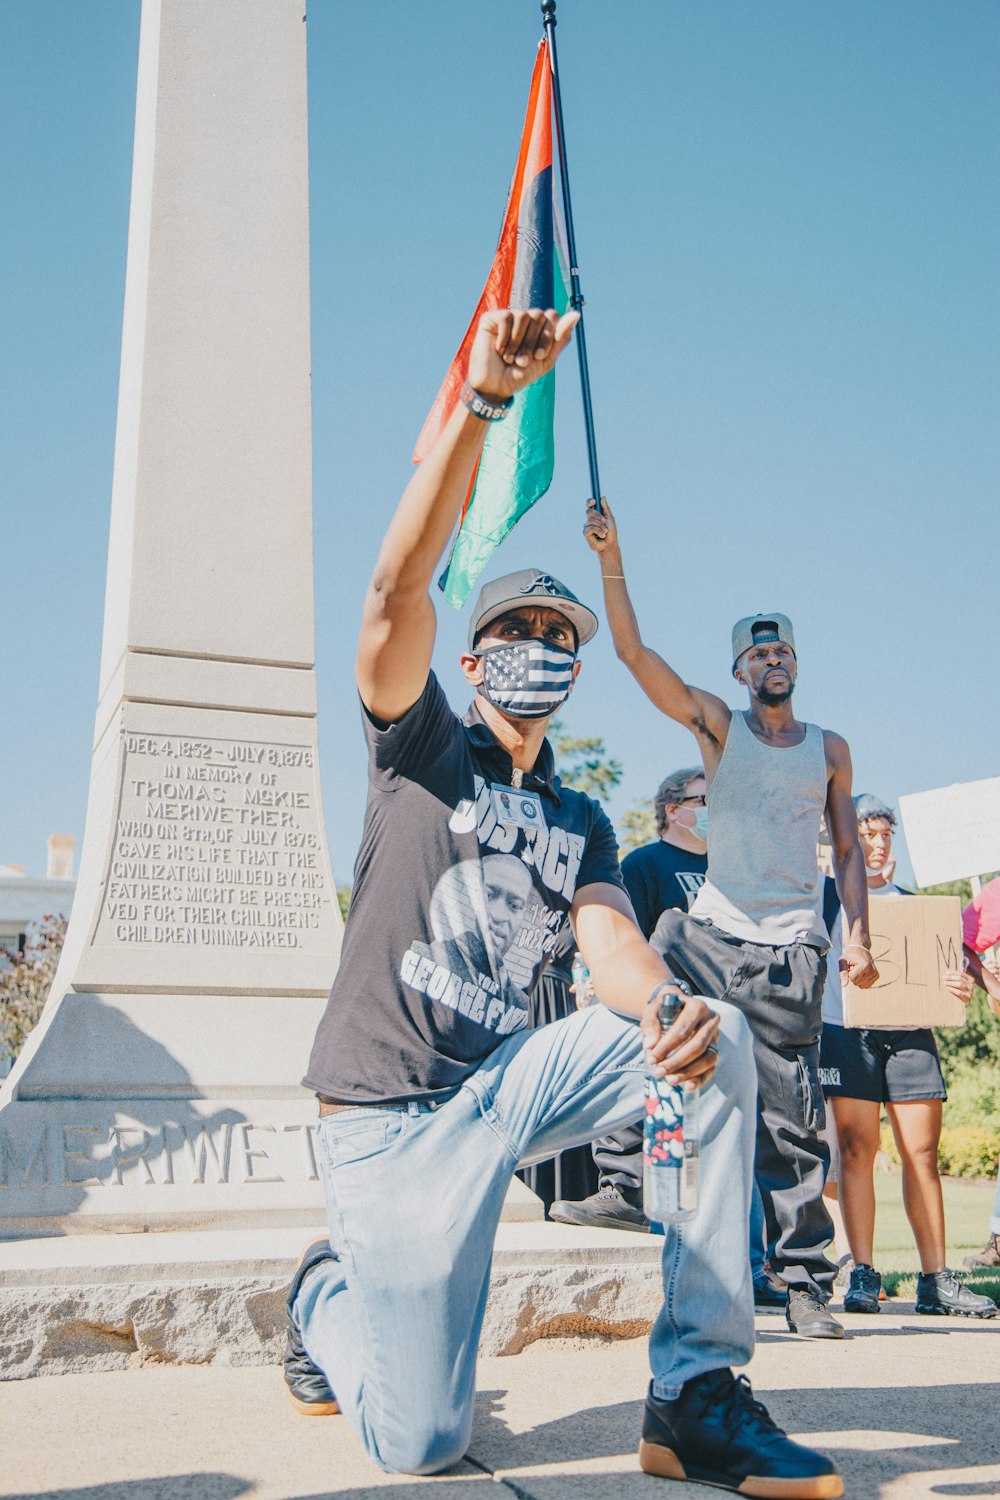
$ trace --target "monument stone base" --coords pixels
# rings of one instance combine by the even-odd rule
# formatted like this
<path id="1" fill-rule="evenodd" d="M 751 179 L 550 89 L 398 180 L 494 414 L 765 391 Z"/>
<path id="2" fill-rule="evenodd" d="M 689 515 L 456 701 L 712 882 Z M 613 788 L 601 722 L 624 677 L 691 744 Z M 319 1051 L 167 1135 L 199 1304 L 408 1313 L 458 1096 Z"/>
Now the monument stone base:
<path id="1" fill-rule="evenodd" d="M 154 1363 L 246 1365 L 280 1364 L 284 1345 L 283 1305 L 289 1279 L 304 1245 L 320 1232 L 317 1224 L 296 1227 L 127 1236 L 81 1236 L 0 1244 L 0 1379 L 19 1379 L 37 1375 L 119 1370 Z M 660 1236 L 624 1236 L 617 1231 L 585 1229 L 507 1215 L 541 1215 L 541 1203 L 518 1181 L 514 1181 L 497 1238 L 490 1292 L 480 1348 L 484 1355 L 516 1354 L 539 1338 L 591 1333 L 612 1337 L 637 1337 L 646 1333 L 661 1303 Z"/>

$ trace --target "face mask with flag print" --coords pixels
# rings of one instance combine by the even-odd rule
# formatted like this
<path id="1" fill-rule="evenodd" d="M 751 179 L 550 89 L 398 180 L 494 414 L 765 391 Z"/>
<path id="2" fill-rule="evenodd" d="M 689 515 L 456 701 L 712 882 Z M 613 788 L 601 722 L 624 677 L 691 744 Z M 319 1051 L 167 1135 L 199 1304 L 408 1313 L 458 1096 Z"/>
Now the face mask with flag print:
<path id="1" fill-rule="evenodd" d="M 528 640 L 488 648 L 479 653 L 483 662 L 483 694 L 498 709 L 511 717 L 525 719 L 548 717 L 566 701 L 572 686 L 576 652 L 539 640 Z"/>

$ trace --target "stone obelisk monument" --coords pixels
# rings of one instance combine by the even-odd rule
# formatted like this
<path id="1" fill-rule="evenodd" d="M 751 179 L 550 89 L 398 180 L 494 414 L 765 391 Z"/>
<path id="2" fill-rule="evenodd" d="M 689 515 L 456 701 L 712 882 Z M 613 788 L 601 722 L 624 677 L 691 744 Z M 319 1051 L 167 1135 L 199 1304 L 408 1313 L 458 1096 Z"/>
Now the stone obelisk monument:
<path id="1" fill-rule="evenodd" d="M 311 1128 L 316 1106 L 299 1085 L 313 1030 L 336 968 L 342 927 L 326 848 L 317 765 L 312 561 L 306 51 L 302 0 L 143 0 L 135 142 L 104 638 L 90 792 L 78 890 L 63 960 L 44 1016 L 0 1095 L 0 1234 L 303 1220 L 321 1209 Z"/>

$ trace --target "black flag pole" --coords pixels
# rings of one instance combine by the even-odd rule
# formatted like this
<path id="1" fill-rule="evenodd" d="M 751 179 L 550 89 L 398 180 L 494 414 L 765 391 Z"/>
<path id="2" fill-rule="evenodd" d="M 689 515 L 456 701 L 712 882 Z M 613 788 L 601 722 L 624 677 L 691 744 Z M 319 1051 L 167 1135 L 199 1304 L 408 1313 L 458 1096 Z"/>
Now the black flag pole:
<path id="1" fill-rule="evenodd" d="M 540 0 L 544 28 L 547 35 L 552 75 L 563 206 L 566 224 L 567 246 L 570 263 L 570 300 L 572 308 L 580 313 L 580 319 L 575 330 L 578 354 L 592 496 L 601 511 L 601 497 L 595 433 L 583 317 L 584 302 L 577 263 L 575 241 L 555 36 L 556 18 L 556 0 Z"/>

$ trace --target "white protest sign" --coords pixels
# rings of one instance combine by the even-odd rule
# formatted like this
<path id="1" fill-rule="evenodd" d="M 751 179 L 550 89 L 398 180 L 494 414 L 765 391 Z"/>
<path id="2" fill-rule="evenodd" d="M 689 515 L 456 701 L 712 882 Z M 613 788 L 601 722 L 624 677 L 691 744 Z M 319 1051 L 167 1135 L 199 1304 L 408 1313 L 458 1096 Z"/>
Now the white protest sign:
<path id="1" fill-rule="evenodd" d="M 940 979 L 945 970 L 959 970 L 962 966 L 961 905 L 958 896 L 903 896 L 870 901 L 871 951 L 880 975 L 874 987 L 863 991 L 850 984 L 844 990 L 845 1026 L 890 1029 L 911 1026 L 964 1026 L 966 1012 L 962 1002 L 946 990 Z"/>
<path id="2" fill-rule="evenodd" d="M 1000 869 L 1000 776 L 899 797 L 899 805 L 915 877 L 920 886 L 935 885 Z"/>

